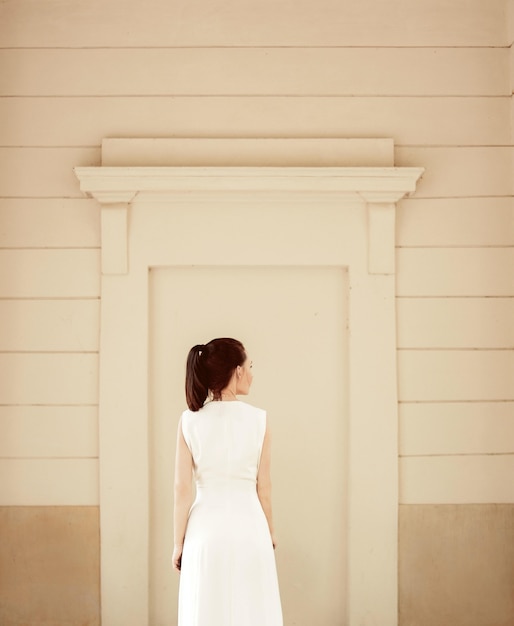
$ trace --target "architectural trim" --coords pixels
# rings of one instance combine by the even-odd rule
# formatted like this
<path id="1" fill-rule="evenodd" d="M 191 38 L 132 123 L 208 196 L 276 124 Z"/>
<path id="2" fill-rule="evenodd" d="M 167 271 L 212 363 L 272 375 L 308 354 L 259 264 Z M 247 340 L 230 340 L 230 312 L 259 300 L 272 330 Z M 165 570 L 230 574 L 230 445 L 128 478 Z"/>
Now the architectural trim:
<path id="1" fill-rule="evenodd" d="M 100 203 L 102 215 L 102 269 L 99 413 L 101 542 L 102 618 L 103 626 L 148 626 L 153 599 L 149 576 L 150 533 L 149 502 L 150 477 L 149 470 L 149 274 L 153 267 L 237 266 L 241 257 L 232 249 L 223 216 L 234 215 L 234 202 L 243 202 L 246 216 L 255 227 L 272 214 L 275 246 L 271 252 L 249 237 L 245 243 L 245 263 L 250 266 L 337 266 L 347 269 L 349 282 L 348 395 L 347 590 L 347 626 L 398 626 L 398 422 L 396 353 L 395 280 L 395 202 L 414 191 L 423 169 L 386 167 L 109 167 L 76 167 L 82 191 Z M 318 214 L 325 217 L 315 224 L 320 242 L 311 247 L 311 234 L 301 222 L 295 225 L 295 236 L 300 237 L 300 245 L 291 240 L 287 220 L 281 219 L 281 211 L 289 211 L 299 202 L 315 221 Z M 208 232 L 196 230 L 194 219 L 197 210 L 221 216 L 210 223 Z M 337 214 L 337 234 L 330 219 Z M 214 239 L 220 242 L 216 247 L 208 243 Z"/>
<path id="2" fill-rule="evenodd" d="M 289 199 L 315 193 L 341 200 L 362 200 L 368 205 L 368 244 L 369 272 L 373 274 L 394 274 L 395 220 L 395 203 L 415 190 L 417 182 L 423 172 L 423 168 L 377 167 L 162 167 L 75 167 L 75 173 L 85 194 L 96 199 L 102 207 L 102 273 L 126 273 L 126 245 L 119 238 L 128 236 L 126 209 L 124 217 L 121 209 L 134 200 L 177 201 L 177 194 L 187 195 L 188 199 L 194 199 L 198 193 L 203 197 L 210 193 L 237 194 L 237 200 L 250 194 L 288 194 Z"/>

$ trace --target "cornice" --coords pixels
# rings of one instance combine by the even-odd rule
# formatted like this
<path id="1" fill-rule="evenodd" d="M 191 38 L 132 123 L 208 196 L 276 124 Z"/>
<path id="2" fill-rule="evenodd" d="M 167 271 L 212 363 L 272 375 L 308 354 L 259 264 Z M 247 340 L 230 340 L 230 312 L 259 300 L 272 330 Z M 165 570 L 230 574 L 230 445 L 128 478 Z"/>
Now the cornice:
<path id="1" fill-rule="evenodd" d="M 96 199 L 102 207 L 102 270 L 104 274 L 125 274 L 128 270 L 128 208 L 133 201 L 172 202 L 197 199 L 214 203 L 229 195 L 240 199 L 260 197 L 263 202 L 268 198 L 278 197 L 296 201 L 301 198 L 320 201 L 334 199 L 363 201 L 367 207 L 368 249 L 368 271 L 373 274 L 393 274 L 395 270 L 395 224 L 396 202 L 415 191 L 417 182 L 424 172 L 423 168 L 409 167 L 182 167 L 173 166 L 144 167 L 103 166 L 99 167 L 76 167 L 74 171 L 80 182 L 80 189 L 87 195 Z"/>

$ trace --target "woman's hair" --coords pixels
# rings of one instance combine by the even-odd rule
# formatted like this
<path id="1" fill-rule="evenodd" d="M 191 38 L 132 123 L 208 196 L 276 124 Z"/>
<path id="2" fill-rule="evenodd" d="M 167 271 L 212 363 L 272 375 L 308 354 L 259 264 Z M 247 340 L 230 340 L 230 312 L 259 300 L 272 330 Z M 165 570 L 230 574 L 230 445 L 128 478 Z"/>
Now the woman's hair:
<path id="1" fill-rule="evenodd" d="M 220 400 L 222 390 L 226 388 L 229 383 L 235 369 L 239 366 L 243 365 L 247 357 L 242 343 L 232 338 L 216 338 L 204 345 L 200 344 L 196 345 L 190 350 L 187 358 L 185 387 L 187 406 L 193 411 L 198 411 L 204 404 L 210 391 L 214 400 Z"/>

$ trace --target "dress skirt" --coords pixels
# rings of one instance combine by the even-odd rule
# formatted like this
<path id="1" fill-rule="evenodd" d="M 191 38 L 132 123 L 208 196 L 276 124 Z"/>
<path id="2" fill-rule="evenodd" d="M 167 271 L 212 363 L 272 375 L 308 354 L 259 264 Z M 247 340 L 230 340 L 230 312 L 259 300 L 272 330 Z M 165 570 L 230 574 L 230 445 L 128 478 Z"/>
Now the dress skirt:
<path id="1" fill-rule="evenodd" d="M 228 478 L 227 483 L 197 487 L 197 496 L 190 512 L 184 544 L 180 577 L 178 626 L 282 626 L 282 616 L 274 552 L 267 522 L 257 495 L 255 482 Z"/>

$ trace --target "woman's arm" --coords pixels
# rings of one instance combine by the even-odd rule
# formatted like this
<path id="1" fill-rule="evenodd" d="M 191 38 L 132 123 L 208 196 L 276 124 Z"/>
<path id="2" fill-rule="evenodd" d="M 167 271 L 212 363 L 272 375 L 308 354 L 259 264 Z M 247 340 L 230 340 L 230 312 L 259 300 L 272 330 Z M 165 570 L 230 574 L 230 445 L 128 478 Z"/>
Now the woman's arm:
<path id="1" fill-rule="evenodd" d="M 276 541 L 274 533 L 272 514 L 272 509 L 271 492 L 272 488 L 271 481 L 271 435 L 268 424 L 266 424 L 266 429 L 262 448 L 260 461 L 257 478 L 257 491 L 259 499 L 267 520 L 274 549 L 276 546 Z"/>
<path id="2" fill-rule="evenodd" d="M 173 567 L 179 571 L 181 568 L 181 562 L 182 550 L 186 529 L 189 511 L 192 504 L 192 472 L 193 462 L 191 453 L 185 441 L 182 431 L 181 420 L 179 420 L 177 439 L 175 465 L 174 498 L 174 536 Z"/>

